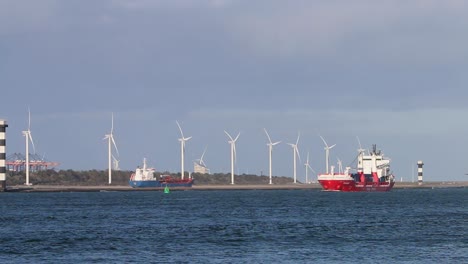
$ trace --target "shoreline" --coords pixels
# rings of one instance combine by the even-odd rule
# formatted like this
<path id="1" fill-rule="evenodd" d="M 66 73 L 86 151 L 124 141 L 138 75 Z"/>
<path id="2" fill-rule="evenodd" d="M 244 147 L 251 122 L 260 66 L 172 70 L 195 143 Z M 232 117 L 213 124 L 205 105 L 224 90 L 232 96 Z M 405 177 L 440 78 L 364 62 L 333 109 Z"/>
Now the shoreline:
<path id="1" fill-rule="evenodd" d="M 109 185 L 90 186 L 70 185 L 32 185 L 28 186 L 24 185 L 16 185 L 14 186 L 7 186 L 5 192 L 98 192 L 121 191 L 163 191 L 165 188 L 133 188 L 129 186 Z M 265 184 L 235 185 L 194 185 L 191 187 L 172 187 L 170 191 L 186 191 L 190 190 L 195 191 L 205 191 L 210 190 L 214 191 L 225 190 L 318 190 L 322 189 L 319 183 L 303 184 L 294 184 L 274 184 L 273 185 Z M 420 185 L 416 182 L 396 182 L 393 189 L 417 189 L 432 188 L 464 188 L 468 187 L 468 181 L 461 182 L 451 181 L 445 182 L 426 182 Z"/>

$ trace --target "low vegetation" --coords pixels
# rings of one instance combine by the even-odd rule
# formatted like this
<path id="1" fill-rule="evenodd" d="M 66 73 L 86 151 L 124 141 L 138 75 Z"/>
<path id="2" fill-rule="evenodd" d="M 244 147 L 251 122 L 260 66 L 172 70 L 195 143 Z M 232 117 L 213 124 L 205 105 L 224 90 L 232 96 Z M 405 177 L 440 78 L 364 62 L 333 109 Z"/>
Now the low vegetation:
<path id="1" fill-rule="evenodd" d="M 74 185 L 87 186 L 108 185 L 108 170 L 91 170 L 85 171 L 63 170 L 45 170 L 30 172 L 29 178 L 29 182 L 35 185 Z M 231 175 L 222 173 L 210 174 L 202 174 L 194 173 L 191 175 L 195 180 L 194 185 L 226 185 L 231 183 Z M 260 176 L 248 174 L 235 175 L 235 184 L 269 184 L 269 176 Z M 126 186 L 133 171 L 112 171 L 112 185 L 121 186 Z M 25 172 L 10 172 L 7 172 L 7 185 L 11 186 L 18 185 L 23 185 L 25 182 Z M 271 180 L 276 184 L 287 184 L 293 182 L 292 178 L 286 177 L 275 177 Z M 173 177 L 180 178 L 180 174 L 174 174 L 167 172 L 160 172 L 155 175 L 168 174 Z"/>

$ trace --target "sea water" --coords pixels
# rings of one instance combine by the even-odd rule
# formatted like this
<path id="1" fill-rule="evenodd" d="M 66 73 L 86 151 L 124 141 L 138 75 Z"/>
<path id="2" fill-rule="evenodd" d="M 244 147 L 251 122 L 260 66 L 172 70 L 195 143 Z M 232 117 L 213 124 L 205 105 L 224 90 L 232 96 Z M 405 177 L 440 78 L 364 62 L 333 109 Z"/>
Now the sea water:
<path id="1" fill-rule="evenodd" d="M 443 189 L 395 189 L 386 193 L 343 193 L 314 190 L 174 191 L 167 193 L 161 191 L 30 193 L 0 193 L 0 263 L 7 263 L 468 263 L 468 188 L 447 188 Z"/>

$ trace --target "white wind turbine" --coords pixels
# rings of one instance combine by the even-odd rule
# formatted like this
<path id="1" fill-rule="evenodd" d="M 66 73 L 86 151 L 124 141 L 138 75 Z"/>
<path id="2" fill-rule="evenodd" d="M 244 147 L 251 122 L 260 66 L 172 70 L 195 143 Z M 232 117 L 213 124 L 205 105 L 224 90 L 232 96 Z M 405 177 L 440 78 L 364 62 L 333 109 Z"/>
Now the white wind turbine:
<path id="1" fill-rule="evenodd" d="M 206 167 L 206 165 L 203 160 L 203 158 L 207 149 L 206 146 L 202 154 L 200 159 L 199 160 L 199 164 L 205 167 Z"/>
<path id="2" fill-rule="evenodd" d="M 186 138 L 184 137 L 183 132 L 179 123 L 176 121 L 177 124 L 181 134 L 181 138 L 177 139 L 181 142 L 181 178 L 184 179 L 184 172 L 185 174 L 184 167 L 184 162 L 185 146 L 185 142 L 192 138 L 191 136 Z"/>
<path id="3" fill-rule="evenodd" d="M 313 173 L 316 173 L 310 165 L 309 162 L 309 151 L 307 154 L 307 159 L 305 164 L 303 165 L 305 165 L 306 177 L 306 183 L 309 183 L 308 176 L 308 172 L 309 168 Z"/>
<path id="4" fill-rule="evenodd" d="M 113 145 L 116 151 L 118 157 L 119 155 L 118 149 L 117 147 L 114 139 L 113 132 L 113 127 L 114 121 L 113 114 L 112 112 L 111 123 L 111 129 L 110 133 L 105 135 L 104 140 L 107 139 L 108 141 L 108 175 L 109 179 L 108 184 L 111 184 L 112 178 L 112 163 L 113 157 L 116 161 L 117 159 L 113 156 L 112 151 L 112 145 Z"/>
<path id="5" fill-rule="evenodd" d="M 273 142 L 275 143 L 272 142 L 270 137 L 266 129 L 264 127 L 264 130 L 268 138 L 269 142 L 268 144 L 267 142 L 267 146 L 269 146 L 269 184 L 272 184 L 272 154 L 273 146 L 278 144 L 282 141 Z"/>
<path id="6" fill-rule="evenodd" d="M 25 159 L 26 165 L 25 163 L 26 180 L 25 185 L 31 185 L 29 182 L 29 172 L 30 168 L 29 163 L 29 142 L 30 140 L 33 147 L 34 153 L 35 155 L 35 148 L 33 140 L 31 134 L 30 128 L 31 122 L 31 117 L 30 110 L 28 107 L 28 128 L 26 131 L 22 131 L 23 136 L 25 136 Z"/>
<path id="7" fill-rule="evenodd" d="M 298 149 L 298 144 L 300 136 L 300 133 L 298 133 L 298 135 L 297 139 L 296 144 L 288 143 L 293 149 L 293 167 L 294 165 L 293 169 L 294 183 L 297 183 L 296 170 L 296 154 L 299 158 L 300 161 L 300 155 Z"/>
<path id="8" fill-rule="evenodd" d="M 359 145 L 358 154 L 358 161 L 357 170 L 360 174 L 361 173 L 363 169 L 362 166 L 363 166 L 362 161 L 363 163 L 362 159 L 362 155 L 365 151 L 365 149 L 363 149 L 359 138 L 360 137 L 356 136 Z"/>
<path id="9" fill-rule="evenodd" d="M 233 139 L 229 133 L 225 131 L 224 131 L 229 138 L 230 139 L 228 142 L 231 146 L 231 184 L 234 184 L 234 163 L 236 159 L 236 149 L 235 144 L 240 135 L 240 133 L 239 132 L 235 139 Z"/>
<path id="10" fill-rule="evenodd" d="M 203 167 L 204 174 L 205 173 L 210 173 L 210 171 L 207 167 L 206 163 L 204 162 L 203 158 L 207 149 L 207 148 L 206 146 L 202 154 L 200 159 L 197 159 L 195 163 L 193 163 L 197 166 Z"/>
<path id="11" fill-rule="evenodd" d="M 119 164 L 120 160 L 119 160 L 113 155 L 112 154 L 113 164 L 113 169 L 118 171 L 119 170 L 120 170 Z"/>
<path id="12" fill-rule="evenodd" d="M 326 152 L 326 174 L 330 173 L 329 172 L 329 153 L 330 149 L 331 149 L 335 146 L 337 145 L 335 144 L 331 146 L 328 146 L 328 145 L 325 140 L 321 135 L 320 137 L 324 143 L 325 144 L 325 148 L 324 148 Z"/>
<path id="13" fill-rule="evenodd" d="M 337 157 L 338 171 L 340 174 L 344 172 L 343 171 L 342 161 L 338 158 Z"/>

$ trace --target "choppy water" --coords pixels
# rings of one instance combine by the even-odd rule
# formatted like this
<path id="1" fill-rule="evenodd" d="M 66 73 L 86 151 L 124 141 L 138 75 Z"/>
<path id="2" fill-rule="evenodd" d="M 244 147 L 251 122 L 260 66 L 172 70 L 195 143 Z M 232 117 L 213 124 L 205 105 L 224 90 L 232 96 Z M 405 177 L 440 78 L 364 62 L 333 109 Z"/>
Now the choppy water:
<path id="1" fill-rule="evenodd" d="M 315 190 L 249 191 L 174 191 L 168 194 L 161 192 L 38 193 L 0 193 L 0 263 L 7 263 L 175 263 L 397 263 L 468 263 L 468 189 L 462 188 L 447 189 L 419 189 L 393 190 L 387 193 L 332 193 Z"/>

